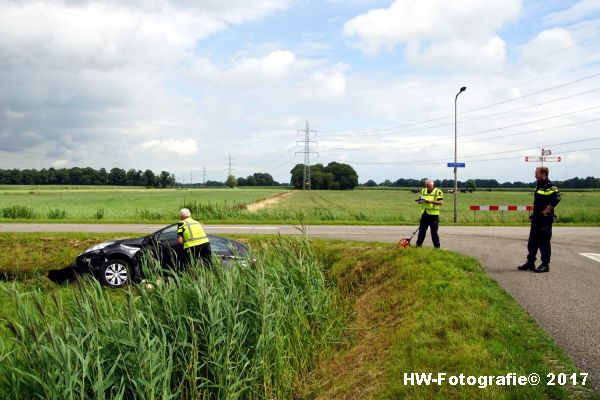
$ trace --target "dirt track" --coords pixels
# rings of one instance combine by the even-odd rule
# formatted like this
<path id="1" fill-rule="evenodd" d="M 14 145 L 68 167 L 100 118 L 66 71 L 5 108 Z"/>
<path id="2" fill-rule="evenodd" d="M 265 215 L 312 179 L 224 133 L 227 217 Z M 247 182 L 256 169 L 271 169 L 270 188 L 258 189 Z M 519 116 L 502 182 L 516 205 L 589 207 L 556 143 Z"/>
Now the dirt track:
<path id="1" fill-rule="evenodd" d="M 292 196 L 293 192 L 285 192 L 268 198 L 258 202 L 247 205 L 247 210 L 251 212 L 255 212 L 262 209 L 270 207 L 278 203 L 282 200 L 291 196 Z"/>

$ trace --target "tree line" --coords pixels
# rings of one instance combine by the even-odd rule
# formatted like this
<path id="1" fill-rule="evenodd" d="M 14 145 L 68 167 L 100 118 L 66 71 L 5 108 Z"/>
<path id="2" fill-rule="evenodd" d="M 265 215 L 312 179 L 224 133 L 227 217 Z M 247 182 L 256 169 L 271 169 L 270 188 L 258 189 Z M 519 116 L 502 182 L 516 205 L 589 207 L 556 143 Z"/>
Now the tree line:
<path id="1" fill-rule="evenodd" d="M 458 181 L 457 186 L 460 188 L 470 189 L 483 188 L 535 188 L 537 182 L 523 182 L 519 181 L 511 182 L 505 182 L 501 183 L 494 179 L 471 179 L 464 181 Z M 582 189 L 595 189 L 600 188 L 600 178 L 590 177 L 582 178 L 577 177 L 561 181 L 552 180 L 559 188 Z M 370 180 L 361 185 L 365 187 L 422 187 L 426 179 L 407 179 L 401 178 L 394 182 L 387 180 L 380 183 Z M 435 186 L 451 188 L 454 187 L 454 181 L 450 179 L 435 180 Z"/>
<path id="2" fill-rule="evenodd" d="M 144 171 L 133 169 L 126 170 L 119 168 L 113 168 L 108 172 L 104 167 L 99 169 L 74 167 L 72 168 L 62 168 L 58 169 L 52 168 L 38 170 L 36 169 L 0 169 L 0 184 L 23 185 L 103 185 L 126 186 L 164 187 L 172 187 L 176 185 L 175 176 L 166 171 L 161 171 L 158 175 L 148 169 Z"/>
<path id="3" fill-rule="evenodd" d="M 358 175 L 351 165 L 343 163 L 331 162 L 325 166 L 322 164 L 310 165 L 311 183 L 310 189 L 317 190 L 351 190 L 358 186 Z M 291 171 L 291 184 L 297 189 L 302 189 L 304 184 L 304 164 L 297 164 Z"/>

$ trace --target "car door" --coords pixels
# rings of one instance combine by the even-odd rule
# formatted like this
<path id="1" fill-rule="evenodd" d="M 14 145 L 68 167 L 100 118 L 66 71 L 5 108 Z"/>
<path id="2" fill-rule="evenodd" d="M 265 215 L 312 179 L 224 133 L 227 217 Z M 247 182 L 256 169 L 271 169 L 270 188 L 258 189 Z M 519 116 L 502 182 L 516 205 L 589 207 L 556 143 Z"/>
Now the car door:
<path id="1" fill-rule="evenodd" d="M 174 268 L 180 266 L 185 260 L 183 250 L 183 246 L 177 243 L 177 224 L 173 224 L 156 233 L 155 237 L 159 250 L 159 258 L 163 266 Z"/>

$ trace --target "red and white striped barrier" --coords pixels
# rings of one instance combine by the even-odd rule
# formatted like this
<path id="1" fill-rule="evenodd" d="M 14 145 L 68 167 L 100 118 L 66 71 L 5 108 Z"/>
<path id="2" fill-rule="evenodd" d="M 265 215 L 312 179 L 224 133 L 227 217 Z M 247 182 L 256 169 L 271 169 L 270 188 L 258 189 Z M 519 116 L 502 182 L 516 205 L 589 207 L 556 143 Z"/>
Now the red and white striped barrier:
<path id="1" fill-rule="evenodd" d="M 533 205 L 470 205 L 470 211 L 473 211 L 473 217 L 474 223 L 476 218 L 476 211 L 501 211 L 501 219 L 503 222 L 504 211 L 533 211 Z"/>
<path id="2" fill-rule="evenodd" d="M 470 208 L 471 211 L 533 211 L 533 205 L 520 206 L 522 205 L 471 205 Z"/>

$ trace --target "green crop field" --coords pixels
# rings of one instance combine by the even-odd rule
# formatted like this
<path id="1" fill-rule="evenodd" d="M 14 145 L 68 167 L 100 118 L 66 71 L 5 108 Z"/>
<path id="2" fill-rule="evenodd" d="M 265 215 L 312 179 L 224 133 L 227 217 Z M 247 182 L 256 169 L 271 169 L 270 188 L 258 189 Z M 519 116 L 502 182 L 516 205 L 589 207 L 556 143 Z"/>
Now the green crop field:
<path id="1" fill-rule="evenodd" d="M 46 270 L 69 263 L 74 255 L 92 242 L 123 236 L 119 234 L 0 234 L 0 275 L 13 279 L 0 284 L 0 399 L 43 398 L 183 399 L 190 398 L 249 399 L 419 398 L 550 399 L 567 398 L 598 399 L 589 382 L 584 386 L 490 386 L 484 389 L 457 385 L 410 386 L 401 384 L 404 372 L 444 372 L 457 375 L 546 374 L 551 371 L 580 373 L 573 363 L 505 291 L 485 274 L 475 259 L 445 251 L 412 248 L 400 251 L 392 245 L 269 237 L 254 237 L 247 239 L 257 260 L 256 266 L 196 271 L 170 277 L 158 285 L 157 276 L 150 273 L 151 291 L 144 284 L 121 290 L 105 289 L 89 278 L 70 285 L 55 285 L 44 278 Z"/>
<path id="2" fill-rule="evenodd" d="M 396 224 L 416 223 L 420 216 L 420 206 L 413 201 L 420 195 L 406 190 L 372 190 L 338 191 L 298 191 L 275 206 L 271 213 L 276 220 L 278 213 L 295 213 L 303 217 L 307 223 L 317 222 L 346 223 Z M 515 212 L 496 212 L 480 211 L 475 214 L 469 210 L 469 205 L 528 205 L 533 203 L 533 195 L 531 190 L 527 192 L 503 191 L 476 191 L 472 193 L 458 193 L 458 219 L 460 224 L 509 224 L 528 223 L 528 213 L 523 211 Z M 582 192 L 562 192 L 562 200 L 556 211 L 561 223 L 600 224 L 600 191 L 586 191 Z M 447 223 L 453 220 L 453 194 L 445 193 L 445 202 L 441 212 L 441 223 Z"/>
<path id="3" fill-rule="evenodd" d="M 251 212 L 245 208 L 249 204 L 290 190 L 283 188 L 190 189 L 152 189 L 105 187 L 77 187 L 73 188 L 57 187 L 11 187 L 5 186 L 0 189 L 0 222 L 48 222 L 167 223 L 177 219 L 177 210 L 184 206 L 192 210 L 193 216 L 206 223 L 323 224 L 363 224 L 386 225 L 417 224 L 420 216 L 420 207 L 413 200 L 419 196 L 406 189 L 384 189 L 344 191 L 293 191 L 279 202 L 262 209 Z M 498 212 L 480 211 L 476 213 L 469 211 L 469 205 L 529 205 L 533 199 L 532 190 L 524 191 L 478 191 L 458 194 L 458 223 L 463 224 L 528 224 L 528 212 Z M 558 223 L 588 225 L 600 225 L 600 191 L 563 191 L 563 200 L 557 209 Z M 453 196 L 447 192 L 441 215 L 441 223 L 450 223 L 453 218 Z"/>
<path id="4" fill-rule="evenodd" d="M 17 220 L 21 221 L 70 222 L 143 222 L 154 221 L 167 222 L 178 218 L 178 210 L 185 205 L 192 208 L 201 206 L 203 210 L 217 214 L 225 210 L 243 209 L 245 205 L 281 193 L 284 189 L 191 189 L 158 189 L 107 187 L 77 187 L 73 188 L 59 187 L 13 187 L 3 186 L 0 190 L 0 220 L 6 221 Z"/>

